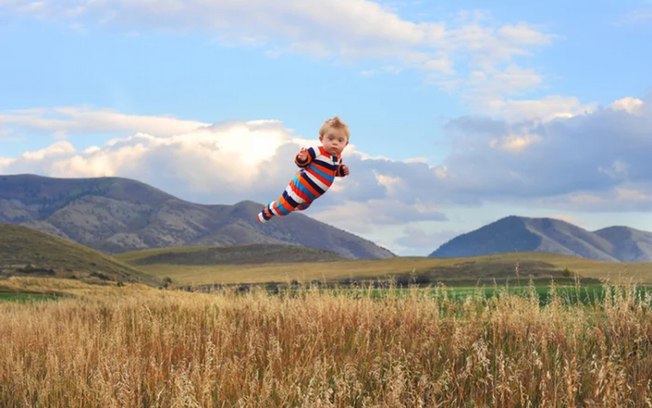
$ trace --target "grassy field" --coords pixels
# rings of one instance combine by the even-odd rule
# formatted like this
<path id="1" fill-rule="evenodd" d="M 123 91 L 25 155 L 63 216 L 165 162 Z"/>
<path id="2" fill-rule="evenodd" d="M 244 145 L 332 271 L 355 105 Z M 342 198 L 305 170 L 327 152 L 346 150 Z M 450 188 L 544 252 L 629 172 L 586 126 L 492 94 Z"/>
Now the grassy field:
<path id="1" fill-rule="evenodd" d="M 241 294 L 234 291 L 206 294 L 154 289 L 142 285 L 100 286 L 59 279 L 12 278 L 3 284 L 15 290 L 43 290 L 68 295 L 55 302 L 0 302 L 0 407 L 340 407 L 531 407 L 643 407 L 652 405 L 652 296 L 629 287 L 606 288 L 612 295 L 588 303 L 568 305 L 553 293 L 550 303 L 542 304 L 536 295 L 470 293 L 462 299 L 426 290 L 385 291 L 383 296 L 369 296 L 373 291 L 359 291 L 355 297 L 338 290 L 299 290 L 276 296 L 260 289 Z"/>
<path id="2" fill-rule="evenodd" d="M 6 301 L 19 302 L 29 302 L 45 300 L 55 300 L 59 298 L 57 295 L 38 293 L 24 293 L 20 292 L 16 293 L 4 293 L 0 292 L 0 302 Z"/>
<path id="3" fill-rule="evenodd" d="M 429 283 L 443 282 L 450 285 L 454 283 L 474 286 L 478 282 L 485 284 L 490 283 L 495 279 L 502 283 L 509 281 L 527 283 L 529 278 L 545 278 L 566 279 L 575 277 L 600 279 L 615 283 L 637 283 L 652 286 L 652 263 L 626 263 L 604 262 L 545 253 L 526 253 L 504 254 L 479 257 L 442 259 L 426 257 L 399 257 L 381 260 L 352 260 L 234 265 L 225 264 L 213 265 L 197 265 L 161 263 L 139 264 L 139 258 L 146 255 L 132 253 L 118 256 L 122 261 L 136 265 L 142 270 L 160 279 L 169 278 L 176 284 L 183 285 L 231 284 L 242 283 L 289 282 L 294 280 L 302 282 L 317 281 L 372 280 L 376 279 L 401 278 L 420 280 Z"/>

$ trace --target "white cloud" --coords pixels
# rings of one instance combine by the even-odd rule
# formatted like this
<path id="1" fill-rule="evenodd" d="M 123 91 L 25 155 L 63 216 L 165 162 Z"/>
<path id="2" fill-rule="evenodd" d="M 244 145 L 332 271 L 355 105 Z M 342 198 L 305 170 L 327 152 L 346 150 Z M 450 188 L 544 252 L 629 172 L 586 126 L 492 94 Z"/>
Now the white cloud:
<path id="1" fill-rule="evenodd" d="M 268 120 L 241 122 L 236 121 L 213 125 L 171 118 L 161 118 L 162 126 L 152 117 L 138 117 L 100 110 L 84 109 L 81 115 L 77 109 L 53 109 L 57 114 L 56 120 L 51 119 L 52 110 L 33 109 L 28 114 L 11 112 L 2 114 L 4 120 L 45 130 L 71 133 L 90 128 L 102 133 L 120 130 L 128 135 L 114 137 L 103 144 L 77 150 L 71 140 L 57 141 L 46 148 L 3 159 L 0 163 L 0 173 L 36 173 L 49 176 L 71 177 L 121 176 L 140 180 L 183 198 L 206 203 L 230 203 L 245 199 L 251 199 L 263 202 L 277 198 L 297 169 L 292 158 L 300 146 L 316 145 L 319 141 L 295 136 L 278 121 Z M 421 160 L 396 161 L 386 158 L 374 158 L 357 151 L 355 145 L 349 145 L 344 158 L 355 176 L 339 180 L 328 194 L 320 200 L 320 206 L 324 217 L 342 201 L 349 202 L 352 209 L 359 208 L 360 214 L 372 214 L 372 221 L 352 210 L 347 212 L 347 220 L 362 228 L 364 223 L 373 221 L 391 224 L 419 220 L 441 220 L 445 217 L 433 199 L 439 192 L 422 187 L 438 182 L 442 172 Z M 124 120 L 116 122 L 95 120 L 104 115 Z M 181 133 L 173 134 L 171 129 L 180 129 Z M 141 130 L 150 129 L 152 134 Z"/>
<path id="2" fill-rule="evenodd" d="M 613 102 L 611 106 L 612 109 L 625 111 L 631 114 L 637 114 L 641 113 L 644 104 L 642 100 L 637 98 L 630 97 L 626 97 Z"/>
<path id="3" fill-rule="evenodd" d="M 42 0 L 27 7 L 21 2 L 5 2 L 0 10 L 64 22 L 82 31 L 92 29 L 99 24 L 133 35 L 134 31 L 149 30 L 184 32 L 198 32 L 216 37 L 222 44 L 261 48 L 269 55 L 277 58 L 288 52 L 298 53 L 345 62 L 362 59 L 373 61 L 378 68 L 366 69 L 365 73 L 411 69 L 423 71 L 428 81 L 463 94 L 467 92 L 468 81 L 474 81 L 472 94 L 512 95 L 528 91 L 540 86 L 541 74 L 519 65 L 518 60 L 551 43 L 554 37 L 524 22 L 501 24 L 494 21 L 487 15 L 479 12 L 462 12 L 455 21 L 410 21 L 376 2 L 368 0 L 294 0 L 271 2 L 263 0 L 231 1 L 172 0 L 164 2 L 145 0 L 118 1 L 112 0 L 79 2 L 75 0 Z"/>
<path id="4" fill-rule="evenodd" d="M 385 188 L 389 192 L 396 192 L 397 188 L 399 188 L 403 181 L 398 177 L 390 175 L 376 173 L 375 175 L 378 183 Z"/>
<path id="5" fill-rule="evenodd" d="M 620 184 L 603 190 L 590 192 L 579 192 L 562 195 L 554 198 L 554 205 L 558 208 L 564 209 L 568 211 L 583 211 L 586 213 L 606 213 L 617 214 L 640 212 L 644 214 L 639 223 L 647 224 L 648 215 L 652 207 L 651 183 L 634 183 L 624 182 Z M 634 224 L 635 229 L 637 224 Z"/>
<path id="6" fill-rule="evenodd" d="M 449 128 L 454 150 L 442 164 L 446 166 L 451 194 L 466 195 L 487 200 L 517 198 L 522 200 L 551 197 L 558 203 L 565 201 L 579 209 L 584 203 L 593 209 L 599 206 L 630 208 L 635 203 L 625 200 L 625 195 L 616 192 L 626 184 L 637 191 L 646 191 L 652 188 L 652 169 L 649 165 L 649 153 L 652 149 L 652 114 L 645 100 L 638 105 L 635 114 L 612 107 L 600 108 L 567 118 L 559 117 L 545 121 L 535 120 L 512 123 L 507 121 L 476 118 L 461 118 L 452 122 Z M 637 200 L 635 204 L 639 206 L 646 200 Z"/>
<path id="7" fill-rule="evenodd" d="M 623 187 L 618 187 L 614 190 L 619 201 L 633 202 L 638 203 L 645 203 L 649 205 L 652 201 L 652 194 L 648 191 L 642 189 Z"/>
<path id="8" fill-rule="evenodd" d="M 648 211 L 652 210 L 652 169 L 649 165 L 649 153 L 652 149 L 652 113 L 647 99 L 643 99 L 634 113 L 612 106 L 566 118 L 513 122 L 486 118 L 459 118 L 448 125 L 451 152 L 442 162 L 432 165 L 419 159 L 402 161 L 368 155 L 351 145 L 345 150 L 344 159 L 351 169 L 351 176 L 336 181 L 335 186 L 307 211 L 307 215 L 359 234 L 374 234 L 407 225 L 416 229 L 399 232 L 390 248 L 395 249 L 428 237 L 434 223 L 443 225 L 457 209 L 493 205 L 497 207 L 518 205 L 524 208 L 547 208 L 554 213 Z M 158 128 L 156 117 L 133 117 L 110 112 L 111 116 L 125 119 L 117 128 L 128 135 L 116 137 L 100 145 L 78 150 L 72 140 L 57 140 L 48 147 L 10 157 L 0 157 L 0 174 L 29 173 L 65 177 L 118 176 L 140 180 L 184 199 L 211 204 L 227 204 L 246 199 L 266 202 L 279 196 L 296 170 L 293 159 L 300 146 L 319 142 L 295 135 L 279 121 L 270 120 L 208 124 L 172 118 L 160 118 L 170 127 Z M 117 125 L 93 119 L 107 112 L 88 109 L 82 115 L 61 115 L 53 121 L 49 110 L 31 110 L 29 123 L 45 129 L 65 132 L 94 126 L 98 132 L 114 131 Z M 423 230 L 423 235 L 417 230 L 425 223 L 431 226 Z M 6 121 L 14 113 L 0 113 Z M 172 135 L 170 129 L 182 129 Z M 141 132 L 148 127 L 153 133 Z"/>
<path id="9" fill-rule="evenodd" d="M 590 104 L 586 105 L 581 103 L 578 98 L 556 95 L 551 95 L 536 99 L 508 99 L 501 97 L 496 97 L 497 91 L 486 95 L 474 94 L 468 102 L 480 113 L 503 118 L 510 122 L 531 121 L 548 121 L 559 118 L 570 118 L 575 116 L 592 112 L 596 107 Z"/>
<path id="10" fill-rule="evenodd" d="M 169 136 L 193 130 L 210 124 L 194 121 L 181 120 L 173 117 L 144 115 L 132 115 L 121 113 L 106 109 L 98 110 L 83 106 L 72 106 L 47 109 L 23 109 L 0 112 L 0 126 L 17 133 L 16 129 L 43 132 L 59 138 L 67 137 L 72 134 L 81 134 L 86 135 L 99 133 L 106 134 L 130 134 L 135 131 L 163 136 Z"/>
<path id="11" fill-rule="evenodd" d="M 512 122 L 483 118 L 459 118 L 448 125 L 452 152 L 440 163 L 431 165 L 421 160 L 398 161 L 382 157 L 373 157 L 359 151 L 352 144 L 346 151 L 345 160 L 352 170 L 352 176 L 338 183 L 323 201 L 324 205 L 336 205 L 330 199 L 363 204 L 366 209 L 374 208 L 376 218 L 388 223 L 443 218 L 443 207 L 452 203 L 465 204 L 508 199 L 525 200 L 540 197 L 563 197 L 570 204 L 579 205 L 577 193 L 623 200 L 627 194 L 617 194 L 615 189 L 627 186 L 627 191 L 644 191 L 652 185 L 652 169 L 648 164 L 652 143 L 650 135 L 652 113 L 646 101 L 640 100 L 634 114 L 613 106 L 566 118 Z M 73 141 L 61 140 L 44 149 L 3 159 L 1 171 L 14 173 L 31 171 L 54 176 L 124 176 L 138 179 L 168 190 L 175 194 L 204 202 L 223 202 L 225 197 L 266 201 L 277 197 L 295 170 L 292 158 L 298 147 L 318 141 L 298 137 L 276 120 L 229 122 L 215 125 L 166 117 L 133 116 L 102 110 L 66 108 L 61 109 L 0 113 L 1 120 L 53 131 L 71 133 L 86 129 L 102 132 L 120 131 L 127 135 L 116 136 L 104 144 L 77 151 Z"/>
<path id="12" fill-rule="evenodd" d="M 490 147 L 497 148 L 511 152 L 519 152 L 524 150 L 530 146 L 538 142 L 542 139 L 539 135 L 525 134 L 509 134 L 497 139 L 492 139 L 489 143 Z"/>
<path id="13" fill-rule="evenodd" d="M 143 116 L 141 125 L 135 117 L 125 121 L 133 126 L 132 135 L 112 139 L 100 146 L 94 146 L 78 152 L 69 141 L 60 141 L 38 151 L 27 152 L 16 158 L 4 158 L 0 170 L 4 173 L 33 172 L 52 176 L 75 177 L 119 176 L 137 179 L 171 191 L 183 197 L 190 196 L 205 202 L 216 202 L 218 194 L 226 186 L 233 192 L 239 192 L 241 200 L 260 180 L 265 180 L 263 191 L 275 177 L 280 177 L 278 160 L 273 156 L 284 150 L 284 145 L 293 143 L 290 133 L 277 121 L 232 122 L 213 126 L 202 124 L 191 131 L 170 135 L 172 129 L 187 129 L 190 122 L 161 117 L 162 122 L 171 126 L 154 135 L 137 131 L 143 128 L 154 129 L 158 128 L 153 118 Z M 72 128 L 85 128 L 89 115 L 64 118 L 64 122 Z M 119 129 L 126 132 L 129 125 L 121 124 Z M 114 130 L 114 125 L 107 124 L 105 131 Z M 57 122 L 56 126 L 65 126 Z"/>
<path id="14" fill-rule="evenodd" d="M 40 161 L 54 157 L 58 157 L 65 156 L 69 154 L 74 153 L 75 150 L 73 145 L 67 142 L 57 142 L 43 149 L 31 152 L 25 152 L 21 158 L 27 161 Z"/>
<path id="15" fill-rule="evenodd" d="M 628 177 L 629 165 L 625 162 L 621 160 L 614 160 L 610 165 L 605 167 L 599 166 L 598 171 L 614 179 L 625 179 Z"/>
<path id="16" fill-rule="evenodd" d="M 435 204 L 426 206 L 419 202 L 402 201 L 398 198 L 390 197 L 360 201 L 354 201 L 344 198 L 340 195 L 334 195 L 329 191 L 328 195 L 320 199 L 319 205 L 314 205 L 306 211 L 307 215 L 348 230 L 360 233 L 367 233 L 379 228 L 391 226 L 400 226 L 414 222 L 423 221 L 445 221 L 446 217 Z M 348 182 L 343 179 L 342 184 Z"/>
<path id="17" fill-rule="evenodd" d="M 505 25 L 498 30 L 499 35 L 517 44 L 523 44 L 546 45 L 550 43 L 551 39 L 549 35 L 546 35 L 541 32 L 536 30 L 524 23 L 522 22 L 515 25 Z"/>

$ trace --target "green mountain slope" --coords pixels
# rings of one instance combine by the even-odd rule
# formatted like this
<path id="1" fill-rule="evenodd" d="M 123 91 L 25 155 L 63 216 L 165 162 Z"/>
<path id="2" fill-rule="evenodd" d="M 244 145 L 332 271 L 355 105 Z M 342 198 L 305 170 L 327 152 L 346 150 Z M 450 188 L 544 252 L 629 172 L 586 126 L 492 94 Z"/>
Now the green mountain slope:
<path id="1" fill-rule="evenodd" d="M 201 247 L 167 248 L 138 251 L 116 255 L 116 258 L 133 265 L 169 264 L 174 265 L 236 265 L 290 262 L 309 262 L 342 260 L 343 258 L 334 253 L 295 245 L 253 244 L 249 245 L 239 245 L 223 247 Z"/>
<path id="2" fill-rule="evenodd" d="M 154 285 L 159 284 L 157 279 L 140 271 L 135 268 L 102 253 L 71 241 L 30 229 L 23 226 L 0 224 L 0 277 L 18 275 L 43 276 L 74 278 L 91 282 L 111 281 L 124 282 L 139 282 Z"/>

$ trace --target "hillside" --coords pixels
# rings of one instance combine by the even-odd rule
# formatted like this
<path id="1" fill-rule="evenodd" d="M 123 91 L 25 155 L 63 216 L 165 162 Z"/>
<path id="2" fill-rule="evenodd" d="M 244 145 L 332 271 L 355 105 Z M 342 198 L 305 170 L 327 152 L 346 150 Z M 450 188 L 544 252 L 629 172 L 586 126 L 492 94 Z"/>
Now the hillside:
<path id="1" fill-rule="evenodd" d="M 595 231 L 595 234 L 607 240 L 612 246 L 612 251 L 616 259 L 634 261 L 648 261 L 652 260 L 652 233 L 621 226 L 614 226 Z"/>
<path id="2" fill-rule="evenodd" d="M 236 265 L 290 262 L 306 262 L 333 261 L 345 259 L 332 252 L 292 245 L 249 244 L 251 245 L 237 245 L 226 247 L 194 247 L 153 249 L 119 254 L 117 258 L 132 265 L 168 264 L 173 265 Z"/>
<path id="3" fill-rule="evenodd" d="M 641 231 L 626 227 L 612 227 L 593 232 L 584 229 L 564 221 L 548 218 L 533 218 L 509 216 L 470 232 L 459 236 L 442 245 L 429 256 L 436 257 L 461 257 L 513 252 L 546 252 L 606 261 L 626 261 L 631 262 L 652 261 L 652 233 Z"/>
<path id="4" fill-rule="evenodd" d="M 223 246 L 253 244 L 282 244 L 299 245 L 332 252 L 347 258 L 385 258 L 394 256 L 391 252 L 355 235 L 312 219 L 302 214 L 293 214 L 279 222 L 261 224 L 256 221 L 256 215 L 263 204 L 245 201 L 232 205 L 204 205 L 187 202 L 138 181 L 120 178 L 63 179 L 27 175 L 0 176 L 0 223 L 21 224 L 33 229 L 57 235 L 108 253 L 117 253 L 152 248 L 196 246 Z"/>
<path id="5" fill-rule="evenodd" d="M 158 284 L 158 280 L 128 265 L 94 250 L 68 240 L 33 230 L 22 226 L 0 224 L 0 277 L 13 276 L 17 275 L 74 278 L 89 282 L 113 281 L 122 282 L 140 282 L 154 285 Z"/>

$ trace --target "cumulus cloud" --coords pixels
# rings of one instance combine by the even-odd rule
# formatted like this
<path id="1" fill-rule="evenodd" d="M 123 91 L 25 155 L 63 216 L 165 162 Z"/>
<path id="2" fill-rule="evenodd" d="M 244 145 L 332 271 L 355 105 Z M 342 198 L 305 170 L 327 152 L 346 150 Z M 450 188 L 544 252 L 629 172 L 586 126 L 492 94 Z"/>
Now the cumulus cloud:
<path id="1" fill-rule="evenodd" d="M 592 111 L 566 118 L 560 117 L 546 121 L 535 120 L 512 123 L 508 121 L 466 117 L 451 122 L 448 129 L 453 142 L 453 151 L 444 162 L 453 195 L 480 197 L 485 200 L 551 198 L 557 203 L 565 202 L 577 207 L 631 208 L 652 205 L 647 196 L 633 192 L 650 191 L 652 187 L 652 169 L 649 165 L 649 153 L 652 149 L 652 112 L 649 101 L 626 98 L 608 107 L 597 107 Z"/>
<path id="2" fill-rule="evenodd" d="M 43 149 L 25 152 L 15 157 L 5 157 L 0 160 L 0 173 L 33 173 L 61 177 L 87 177 L 118 176 L 138 179 L 183 198 L 205 203 L 233 203 L 247 198 L 263 202 L 277 198 L 297 169 L 292 159 L 300 147 L 319 144 L 316 139 L 304 139 L 295 135 L 280 122 L 272 120 L 226 122 L 212 125 L 173 118 L 164 118 L 140 117 L 84 108 L 81 115 L 78 108 L 55 109 L 57 120 L 50 120 L 51 110 L 34 109 L 27 115 L 23 112 L 2 113 L 0 117 L 7 123 L 19 123 L 24 127 L 37 127 L 43 131 L 71 133 L 75 130 L 93 128 L 101 132 L 123 131 L 125 136 L 115 136 L 103 144 L 79 149 L 70 140 L 60 140 Z M 385 158 L 375 158 L 358 151 L 353 143 L 347 150 L 346 161 L 356 175 L 338 181 L 324 198 L 320 199 L 324 206 L 314 214 L 328 219 L 341 202 L 346 202 L 349 209 L 341 220 L 362 229 L 373 218 L 377 222 L 392 224 L 422 220 L 440 220 L 445 218 L 433 200 L 438 190 L 425 189 L 438 178 L 434 168 L 421 161 L 395 161 Z M 99 122 L 95 118 L 104 115 L 124 119 L 118 123 L 113 121 Z"/>
<path id="3" fill-rule="evenodd" d="M 626 97 L 613 102 L 611 106 L 612 110 L 622 110 L 627 112 L 631 114 L 635 114 L 642 113 L 644 105 L 643 101 L 640 99 L 632 97 Z"/>
<path id="4" fill-rule="evenodd" d="M 374 62 L 377 68 L 365 72 L 397 71 L 404 69 L 415 69 L 423 72 L 429 82 L 472 97 L 478 94 L 516 95 L 537 88 L 542 81 L 541 74 L 519 65 L 520 60 L 552 42 L 554 37 L 524 22 L 500 24 L 486 14 L 478 12 L 463 12 L 453 21 L 411 21 L 371 0 L 294 0 L 271 2 L 262 0 L 228 1 L 173 0 L 162 2 L 146 0 L 117 1 L 43 0 L 29 3 L 13 1 L 0 3 L 0 14 L 18 14 L 64 22 L 78 30 L 99 26 L 119 29 L 126 33 L 143 30 L 190 32 L 211 35 L 223 44 L 261 48 L 269 55 L 278 57 L 286 53 L 298 53 L 345 62 L 362 59 Z"/>
<path id="5" fill-rule="evenodd" d="M 125 136 L 116 136 L 100 145 L 79 149 L 70 140 L 60 140 L 43 149 L 25 152 L 18 156 L 0 158 L 0 174 L 33 173 L 58 177 L 86 177 L 119 176 L 140 180 L 186 200 L 210 204 L 226 204 L 248 199 L 263 203 L 278 197 L 296 170 L 293 157 L 301 146 L 319 144 L 316 139 L 304 139 L 295 135 L 280 122 L 271 120 L 241 122 L 237 121 L 210 125 L 172 118 L 160 118 L 169 126 L 159 129 L 154 117 L 136 117 L 110 112 L 110 116 L 124 117 L 123 124 L 117 128 Z M 377 224 L 391 225 L 428 220 L 440 221 L 446 218 L 437 202 L 441 189 L 430 188 L 440 177 L 435 168 L 422 161 L 395 161 L 387 158 L 371 157 L 350 144 L 344 159 L 352 170 L 353 176 L 338 180 L 333 187 L 307 214 L 323 220 L 337 220 L 338 226 L 359 232 Z M 23 126 L 39 126 L 41 130 L 71 133 L 73 129 L 86 129 L 97 123 L 94 118 L 106 111 L 84 108 L 84 115 L 79 115 L 77 108 L 55 109 L 58 116 L 56 122 L 48 119 L 53 114 L 48 110 L 37 109 L 30 111 L 29 121 L 23 112 L 2 113 L 3 120 L 14 123 L 20 121 Z M 114 123 L 106 122 L 96 130 L 106 132 L 117 130 Z M 180 133 L 172 134 L 170 129 L 179 129 Z"/>
<path id="6" fill-rule="evenodd" d="M 592 112 L 596 107 L 590 104 L 582 104 L 578 98 L 558 95 L 551 95 L 536 99 L 515 99 L 497 98 L 489 95 L 485 98 L 477 97 L 475 104 L 483 100 L 485 108 L 478 111 L 502 117 L 510 122 L 529 121 L 549 121 L 560 118 L 567 118 Z"/>
<path id="7" fill-rule="evenodd" d="M 337 180 L 331 190 L 307 211 L 308 215 L 356 233 L 373 235 L 381 228 L 403 228 L 393 246 L 399 247 L 431 238 L 422 223 L 438 223 L 448 220 L 450 211 L 460 207 L 505 204 L 547 208 L 554 212 L 601 211 L 652 211 L 652 169 L 649 165 L 649 154 L 652 150 L 652 112 L 649 99 L 628 99 L 571 117 L 513 122 L 488 118 L 464 117 L 451 121 L 447 129 L 451 153 L 439 163 L 431 164 L 421 160 L 399 160 L 371 156 L 350 145 L 343 158 L 351 169 L 351 176 Z M 263 203 L 278 197 L 296 170 L 293 157 L 301 146 L 316 145 L 318 141 L 295 135 L 279 121 L 269 120 L 208 124 L 172 118 L 160 118 L 170 126 L 159 130 L 155 118 L 126 116 L 119 129 L 127 135 L 114 137 L 103 144 L 80 149 L 70 140 L 56 140 L 50 146 L 11 157 L 0 157 L 0 174 L 30 173 L 64 177 L 119 176 L 140 180 L 187 200 L 210 204 L 228 204 L 247 199 Z M 69 109 L 54 122 L 39 117 L 38 112 L 47 117 L 48 111 L 33 109 L 31 119 L 45 129 L 67 132 L 99 123 L 92 119 L 107 112 L 86 109 L 84 115 L 76 115 L 77 110 Z M 107 123 L 98 126 L 97 131 L 116 129 Z M 13 113 L 0 113 L 6 122 L 13 120 Z"/>
<path id="8" fill-rule="evenodd" d="M 185 198 L 193 198 L 199 201 L 216 203 L 237 201 L 246 198 L 261 199 L 260 192 L 269 192 L 269 186 L 284 173 L 287 178 L 289 165 L 281 165 L 292 161 L 285 159 L 279 160 L 277 155 L 288 155 L 288 145 L 293 145 L 292 152 L 298 148 L 291 135 L 278 121 L 228 122 L 211 126 L 201 126 L 190 131 L 173 135 L 155 135 L 139 132 L 129 136 L 114 138 L 100 146 L 94 146 L 79 152 L 69 141 L 59 141 L 44 149 L 26 153 L 14 158 L 5 158 L 0 164 L 2 173 L 21 173 L 30 172 L 54 176 L 77 177 L 119 176 L 137 179 L 149 183 Z"/>
<path id="9" fill-rule="evenodd" d="M 5 134 L 17 134 L 25 131 L 34 132 L 41 132 L 59 138 L 64 138 L 69 135 L 74 134 L 90 135 L 95 134 L 112 134 L 121 135 L 128 134 L 136 130 L 144 133 L 155 134 L 161 136 L 169 136 L 189 131 L 209 124 L 196 121 L 182 120 L 173 117 L 138 115 L 132 115 L 113 111 L 107 109 L 99 110 L 84 106 L 72 106 L 47 109 L 40 108 L 32 109 L 23 109 L 0 112 L 0 129 L 4 129 Z"/>

